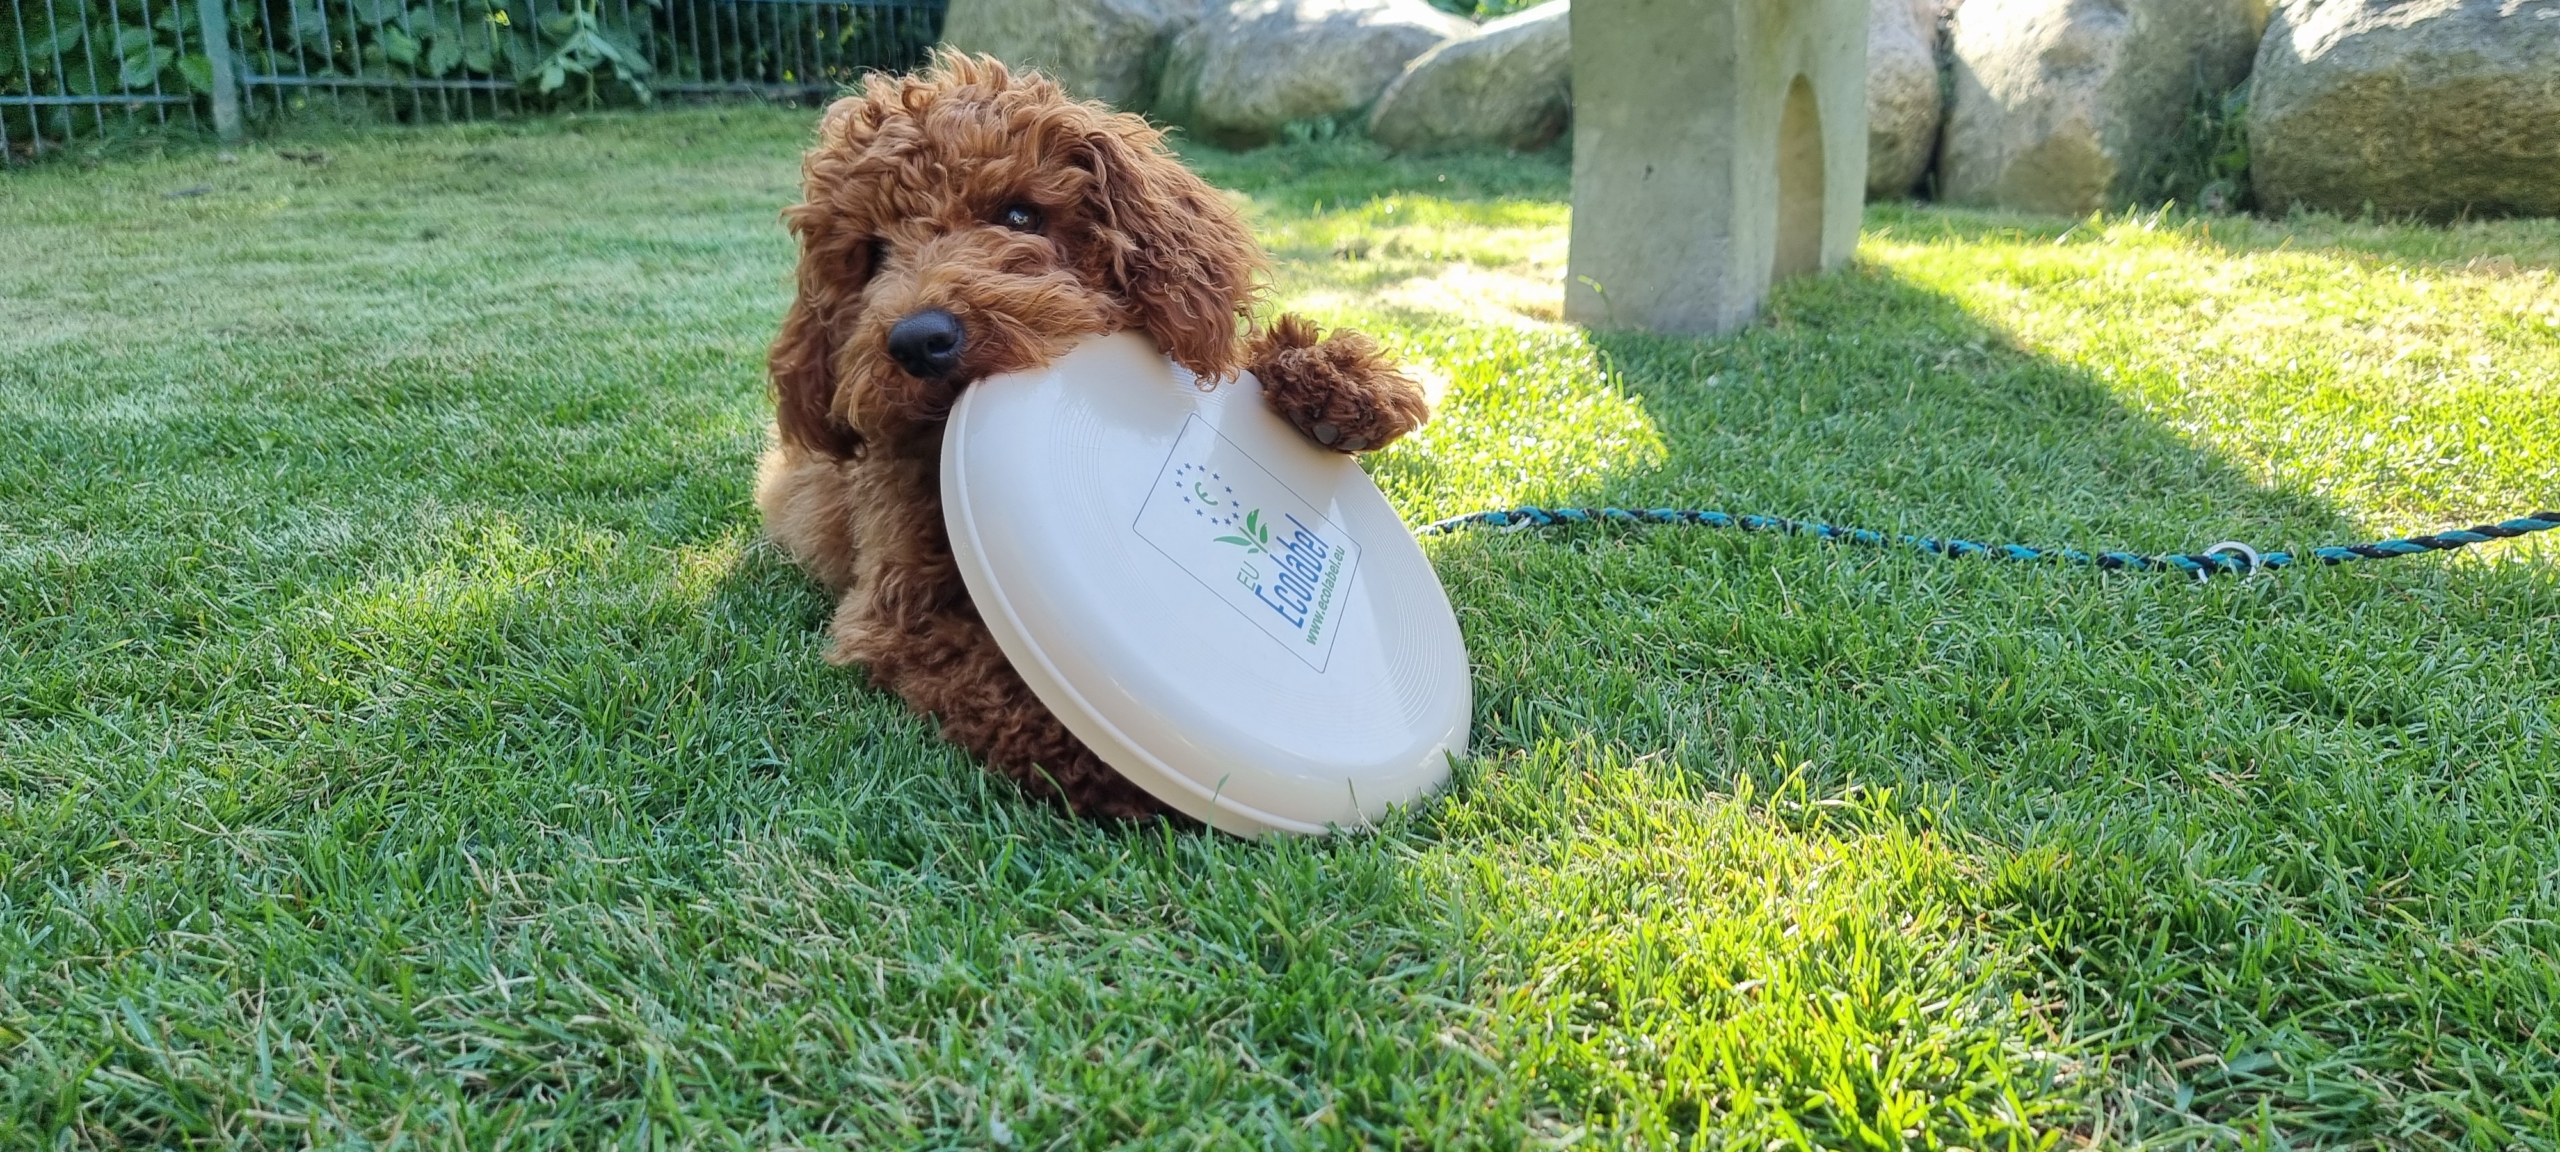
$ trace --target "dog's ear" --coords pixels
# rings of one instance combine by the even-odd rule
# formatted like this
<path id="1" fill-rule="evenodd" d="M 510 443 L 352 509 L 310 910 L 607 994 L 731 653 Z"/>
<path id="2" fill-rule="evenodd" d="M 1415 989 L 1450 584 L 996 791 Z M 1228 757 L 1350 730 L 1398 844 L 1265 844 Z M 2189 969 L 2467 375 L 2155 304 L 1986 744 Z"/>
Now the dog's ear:
<path id="1" fill-rule="evenodd" d="M 835 194 L 851 180 L 850 168 L 879 124 L 878 104 L 885 90 L 883 77 L 869 76 L 865 96 L 848 96 L 832 103 L 822 118 L 815 146 L 803 158 L 803 202 L 784 209 L 783 220 L 801 250 L 795 273 L 795 296 L 768 354 L 768 367 L 780 439 L 802 448 L 839 457 L 852 457 L 862 440 L 838 412 L 835 319 L 870 274 L 870 247 L 840 223 Z"/>
<path id="2" fill-rule="evenodd" d="M 1241 365 L 1240 322 L 1249 315 L 1258 291 L 1254 280 L 1265 264 L 1262 253 L 1241 218 L 1213 189 L 1162 148 L 1160 135 L 1136 117 L 1116 114 L 1086 127 L 1070 152 L 1070 162 L 1087 173 L 1093 234 L 1085 250 L 1102 282 L 1131 307 L 1136 321 L 1173 360 L 1212 381 L 1232 375 Z"/>
<path id="3" fill-rule="evenodd" d="M 835 393 L 833 341 L 805 291 L 794 300 L 768 353 L 768 374 L 774 398 L 778 434 L 785 443 L 811 451 L 838 456 L 849 456 L 859 441 L 855 435 L 831 414 Z"/>

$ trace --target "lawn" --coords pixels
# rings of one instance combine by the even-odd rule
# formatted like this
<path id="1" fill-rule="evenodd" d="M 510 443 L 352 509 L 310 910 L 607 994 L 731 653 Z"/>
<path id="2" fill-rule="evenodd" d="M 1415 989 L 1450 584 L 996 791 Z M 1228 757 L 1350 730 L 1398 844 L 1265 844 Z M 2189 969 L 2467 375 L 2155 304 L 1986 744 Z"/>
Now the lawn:
<path id="1" fill-rule="evenodd" d="M 1699 1146 L 1715 1148 L 2293 1144 L 2560 1149 L 2560 540 L 2216 583 L 1893 554 L 1708 529 L 1594 529 L 1431 540 L 1477 664 L 1477 754 L 1448 793 L 1371 836 L 1266 843 L 1070 820 L 992 780 L 889 699 L 820 661 L 824 599 L 759 540 L 748 480 L 765 429 L 760 356 L 788 296 L 782 231 L 808 112 L 726 109 L 360 135 L 218 158 L 196 150 L 0 177 L 0 1147 L 283 1146 Z M 1785 287 L 1762 325 L 1715 342 L 1595 336 L 1556 323 L 1568 210 L 1557 158 L 1397 162 L 1336 142 L 1192 160 L 1245 204 L 1278 258 L 1274 302 L 1375 330 L 1448 386 L 1438 423 L 1371 464 L 1409 520 L 1522 501 L 1691 505 L 1988 540 L 2147 550 L 2349 542 L 2560 505 L 2560 224 L 2399 225 L 2130 215 L 2073 222 L 1879 206 L 1849 272 Z"/>

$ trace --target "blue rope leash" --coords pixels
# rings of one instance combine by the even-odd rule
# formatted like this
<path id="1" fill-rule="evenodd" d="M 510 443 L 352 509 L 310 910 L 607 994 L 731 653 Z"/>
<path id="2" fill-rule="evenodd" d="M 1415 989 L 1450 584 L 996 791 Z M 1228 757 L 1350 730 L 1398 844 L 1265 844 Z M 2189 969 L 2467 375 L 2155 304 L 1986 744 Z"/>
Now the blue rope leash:
<path id="1" fill-rule="evenodd" d="M 1416 530 L 1419 536 L 1438 535 L 1473 526 L 1507 530 L 1593 523 L 1679 524 L 1803 535 L 1870 547 L 1904 546 L 1936 555 L 2091 566 L 2108 570 L 2177 571 L 2204 579 L 2216 574 L 2282 569 L 2311 561 L 2331 565 L 2444 551 L 2560 528 L 2560 512 L 2542 511 L 2492 524 L 2364 544 L 2315 548 L 2303 557 L 2280 551 L 2262 553 L 2236 541 L 2217 544 L 2197 553 L 2142 554 L 2118 551 L 2090 553 L 2067 549 L 2045 550 L 2015 544 L 1989 545 L 1964 540 L 1882 533 L 1785 518 L 1683 509 L 1559 508 L 1524 507 L 1471 513 L 1436 521 Z"/>

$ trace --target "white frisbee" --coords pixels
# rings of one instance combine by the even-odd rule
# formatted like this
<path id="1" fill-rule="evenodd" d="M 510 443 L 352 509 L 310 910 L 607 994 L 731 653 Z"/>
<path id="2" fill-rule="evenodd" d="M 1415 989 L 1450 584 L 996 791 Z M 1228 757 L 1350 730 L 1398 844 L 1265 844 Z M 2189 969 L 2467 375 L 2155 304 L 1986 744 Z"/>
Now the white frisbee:
<path id="1" fill-rule="evenodd" d="M 1469 660 L 1442 585 L 1409 531 L 1354 461 L 1314 445 L 1267 408 L 1250 373 L 1206 391 L 1137 333 L 1091 339 L 1048 367 L 987 379 L 965 390 L 947 425 L 941 459 L 942 498 L 954 555 L 979 612 L 1010 661 L 1045 705 L 1108 764 L 1170 806 L 1222 830 L 1246 836 L 1362 826 L 1439 788 L 1467 743 L 1472 704 Z"/>

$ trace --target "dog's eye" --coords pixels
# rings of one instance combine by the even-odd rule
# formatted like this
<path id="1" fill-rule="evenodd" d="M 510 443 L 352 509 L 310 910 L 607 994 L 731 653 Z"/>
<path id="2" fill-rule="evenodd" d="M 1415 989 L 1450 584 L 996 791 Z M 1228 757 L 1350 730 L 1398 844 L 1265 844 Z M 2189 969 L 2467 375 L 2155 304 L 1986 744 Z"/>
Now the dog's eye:
<path id="1" fill-rule="evenodd" d="M 998 223 L 1009 229 L 1022 232 L 1037 232 L 1041 225 L 1041 217 L 1037 209 L 1029 205 L 1017 203 L 1006 207 L 997 215 Z"/>
<path id="2" fill-rule="evenodd" d="M 867 262 L 867 270 L 875 273 L 887 264 L 890 254 L 890 245 L 885 239 L 875 238 L 868 242 L 864 250 Z"/>

